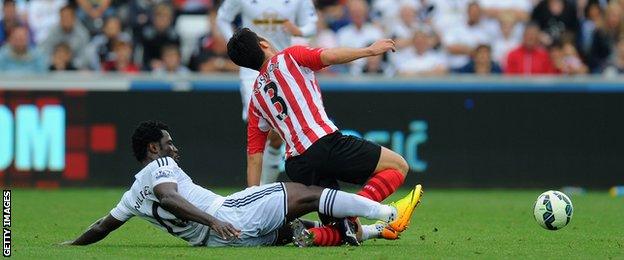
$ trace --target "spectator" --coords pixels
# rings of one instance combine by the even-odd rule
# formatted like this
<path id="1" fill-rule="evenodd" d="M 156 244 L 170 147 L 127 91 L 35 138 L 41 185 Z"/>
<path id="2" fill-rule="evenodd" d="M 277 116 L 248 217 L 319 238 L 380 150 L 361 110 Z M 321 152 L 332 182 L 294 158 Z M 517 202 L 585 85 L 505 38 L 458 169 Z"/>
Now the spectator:
<path id="1" fill-rule="evenodd" d="M 465 23 L 466 19 L 467 10 L 468 4 L 473 0 L 429 0 L 433 6 L 432 23 L 433 27 L 435 31 L 440 33 L 444 31 L 454 27 Z"/>
<path id="2" fill-rule="evenodd" d="M 399 75 L 407 76 L 420 75 L 442 75 L 447 73 L 448 69 L 445 55 L 440 51 L 433 49 L 433 34 L 431 29 L 424 27 L 415 31 L 413 38 L 413 46 L 405 51 L 399 56 L 393 55 L 392 61 Z"/>
<path id="3" fill-rule="evenodd" d="M 605 71 L 606 74 L 624 74 L 624 38 L 620 38 L 615 47 L 615 54 L 611 60 L 611 64 L 610 65 Z"/>
<path id="4" fill-rule="evenodd" d="M 351 22 L 349 18 L 346 13 L 347 13 L 346 7 L 338 1 L 332 0 L 324 1 L 328 3 L 323 3 L 323 1 L 318 2 L 317 8 L 322 11 L 323 15 L 328 26 L 332 31 L 337 31 L 343 27 L 349 25 Z"/>
<path id="5" fill-rule="evenodd" d="M 86 27 L 91 34 L 96 34 L 102 29 L 103 25 L 103 21 L 106 16 L 112 15 L 114 11 L 111 7 L 111 0 L 75 0 L 80 8 L 78 12 L 78 16 L 82 22 L 86 25 Z"/>
<path id="6" fill-rule="evenodd" d="M 386 55 L 375 55 L 377 56 L 372 56 L 365 58 L 366 62 L 363 69 L 363 73 L 369 75 L 379 75 L 386 74 L 387 69 L 387 65 L 384 61 Z"/>
<path id="7" fill-rule="evenodd" d="M 505 73 L 510 75 L 517 74 L 527 75 L 542 74 L 552 74 L 556 72 L 548 53 L 542 46 L 541 48 L 539 39 L 540 33 L 539 25 L 531 23 L 527 25 L 524 31 L 523 36 L 522 44 L 508 54 L 507 60 L 507 64 L 505 67 Z"/>
<path id="8" fill-rule="evenodd" d="M 367 21 L 368 17 L 368 4 L 363 0 L 350 0 L 348 3 L 348 9 L 351 21 L 351 24 L 340 29 L 337 33 L 339 45 L 343 46 L 356 48 L 363 47 L 368 43 L 373 42 L 383 37 L 382 31 L 375 25 Z"/>
<path id="9" fill-rule="evenodd" d="M 153 23 L 145 27 L 142 31 L 140 41 L 143 48 L 143 67 L 146 69 L 153 69 L 152 63 L 160 63 L 159 59 L 162 47 L 166 45 L 175 45 L 179 46 L 180 38 L 172 25 L 173 21 L 173 11 L 170 5 L 164 4 L 160 4 L 154 7 L 152 18 L 153 19 Z"/>
<path id="10" fill-rule="evenodd" d="M 601 6 L 599 2 L 595 1 L 589 1 L 584 9 L 584 18 L 582 22 L 581 28 L 580 43 L 581 43 L 580 47 L 584 54 L 590 51 L 593 40 L 594 34 L 598 26 L 602 27 L 604 23 L 603 17 L 604 15 L 604 11 Z"/>
<path id="11" fill-rule="evenodd" d="M 154 71 L 159 74 L 182 75 L 189 74 L 190 70 L 181 64 L 181 54 L 178 46 L 172 45 L 167 45 L 162 48 L 162 55 L 161 57 L 162 63 L 156 64 Z"/>
<path id="12" fill-rule="evenodd" d="M 398 19 L 391 26 L 386 28 L 389 33 L 389 37 L 394 38 L 398 48 L 402 48 L 411 45 L 411 40 L 413 33 L 418 26 L 417 13 L 418 4 L 417 6 L 413 1 L 401 1 L 400 10 L 398 14 L 397 13 Z"/>
<path id="13" fill-rule="evenodd" d="M 42 73 L 47 71 L 47 64 L 46 57 L 40 51 L 29 46 L 30 37 L 27 28 L 19 26 L 14 28 L 10 35 L 8 42 L 0 50 L 0 71 L 5 72 L 32 73 Z"/>
<path id="14" fill-rule="evenodd" d="M 624 36 L 622 32 L 624 30 L 622 10 L 620 4 L 613 2 L 607 6 L 604 25 L 597 24 L 597 28 L 594 33 L 593 41 L 588 54 L 588 62 L 592 72 L 601 73 L 608 64 L 608 60 L 613 51 L 615 44 L 620 37 Z"/>
<path id="15" fill-rule="evenodd" d="M 57 44 L 54 49 L 52 55 L 51 63 L 49 67 L 49 71 L 75 71 L 76 69 L 72 62 L 73 56 L 71 48 L 67 43 L 63 42 Z"/>
<path id="16" fill-rule="evenodd" d="M 106 20 L 101 34 L 95 36 L 87 48 L 85 56 L 86 56 L 88 66 L 92 69 L 99 70 L 101 64 L 110 61 L 114 59 L 113 49 L 115 42 L 121 40 L 126 41 L 130 41 L 131 39 L 130 35 L 122 31 L 122 22 L 117 16 L 109 16 Z"/>
<path id="17" fill-rule="evenodd" d="M 549 45 L 554 41 L 562 40 L 564 35 L 567 34 L 573 35 L 569 38 L 575 38 L 580 28 L 580 23 L 577 14 L 576 4 L 570 0 L 542 0 L 535 8 L 532 13 L 531 18 L 532 21 L 538 24 L 543 33 L 540 37 L 543 44 Z"/>
<path id="18" fill-rule="evenodd" d="M 497 74 L 501 74 L 502 70 L 499 65 L 499 64 L 492 60 L 491 49 L 492 48 L 488 45 L 483 44 L 478 46 L 473 52 L 470 62 L 463 67 L 454 72 L 461 73 L 471 73 L 481 75 Z"/>
<path id="19" fill-rule="evenodd" d="M 81 63 L 76 58 L 81 56 L 89 41 L 89 33 L 76 18 L 74 9 L 70 6 L 64 6 L 60 11 L 60 23 L 52 28 L 48 37 L 42 44 L 43 49 L 48 55 L 52 53 L 56 45 L 62 42 L 68 43 L 75 55 L 74 61 L 77 64 Z"/>
<path id="20" fill-rule="evenodd" d="M 515 21 L 513 16 L 501 15 L 499 21 L 500 26 L 499 31 L 496 36 L 492 43 L 492 51 L 493 59 L 499 64 L 506 64 L 506 59 L 509 52 L 520 44 L 522 40 L 523 25 Z"/>
<path id="21" fill-rule="evenodd" d="M 523 22 L 528 21 L 530 17 L 530 13 L 533 9 L 533 0 L 479 0 L 479 3 L 482 7 L 485 15 L 493 19 L 500 19 L 504 17 L 508 17 L 514 20 Z"/>
<path id="22" fill-rule="evenodd" d="M 215 31 L 213 31 L 212 35 L 208 35 L 201 38 L 196 49 L 192 55 L 190 65 L 192 70 L 200 71 L 201 73 L 222 72 L 237 72 L 239 67 L 230 60 L 227 54 L 227 43 L 223 37 Z"/>
<path id="23" fill-rule="evenodd" d="M 374 0 L 371 4 L 372 14 L 373 14 L 372 18 L 373 22 L 378 23 L 383 29 L 386 32 L 391 36 L 397 25 L 402 24 L 400 20 L 405 20 L 402 13 L 405 9 L 409 9 L 411 17 L 409 23 L 416 22 L 416 13 L 420 6 L 420 0 Z M 405 38 L 411 38 L 411 31 L 404 37 Z"/>
<path id="24" fill-rule="evenodd" d="M 53 27 L 57 25 L 59 21 L 59 15 L 61 8 L 67 5 L 67 0 L 38 0 L 32 1 L 32 0 L 28 2 L 28 24 L 33 31 L 34 41 L 38 45 L 48 38 L 48 36 Z"/>
<path id="25" fill-rule="evenodd" d="M 166 2 L 166 0 L 131 0 L 128 4 L 128 16 L 127 20 L 130 27 L 132 31 L 133 38 L 135 42 L 139 41 L 144 28 L 149 24 L 150 20 L 150 16 L 153 11 L 153 7 L 158 4 Z"/>
<path id="26" fill-rule="evenodd" d="M 350 0 L 348 3 L 348 9 L 351 20 L 351 24 L 340 29 L 337 33 L 338 41 L 339 45 L 345 47 L 358 48 L 365 47 L 368 43 L 373 42 L 383 37 L 383 32 L 377 27 L 367 21 L 368 17 L 368 4 L 363 0 Z M 350 64 L 350 72 L 356 75 L 361 73 L 365 62 L 364 60 L 356 60 Z"/>
<path id="27" fill-rule="evenodd" d="M 132 44 L 130 40 L 123 38 L 113 42 L 112 53 L 111 58 L 103 62 L 102 66 L 102 70 L 106 72 L 117 72 L 125 74 L 135 74 L 140 72 L 140 68 L 132 60 Z"/>
<path id="28" fill-rule="evenodd" d="M 313 36 L 310 43 L 312 46 L 320 48 L 333 48 L 338 47 L 338 41 L 337 36 L 335 32 L 329 28 L 326 22 L 324 12 L 317 10 L 317 34 Z"/>
<path id="29" fill-rule="evenodd" d="M 17 11 L 16 4 L 14 0 L 4 0 L 2 4 L 2 18 L 0 21 L 0 45 L 3 45 L 9 37 L 9 33 L 14 28 L 18 26 L 22 26 L 27 27 L 26 22 L 21 19 L 20 18 Z"/>
<path id="30" fill-rule="evenodd" d="M 449 55 L 449 66 L 454 69 L 460 68 L 467 64 L 469 60 L 469 56 L 473 50 L 475 48 L 480 44 L 489 44 L 493 39 L 498 30 L 497 25 L 494 21 L 484 19 L 480 7 L 477 2 L 471 2 L 468 7 L 467 11 L 468 13 L 466 21 L 462 25 L 457 25 L 444 31 L 442 38 L 443 47 Z"/>
<path id="31" fill-rule="evenodd" d="M 586 74 L 588 70 L 587 66 L 583 63 L 573 43 L 567 42 L 562 44 L 560 43 L 555 43 L 551 46 L 550 51 L 550 56 L 554 66 L 555 70 L 559 73 L 567 75 L 573 75 Z"/>

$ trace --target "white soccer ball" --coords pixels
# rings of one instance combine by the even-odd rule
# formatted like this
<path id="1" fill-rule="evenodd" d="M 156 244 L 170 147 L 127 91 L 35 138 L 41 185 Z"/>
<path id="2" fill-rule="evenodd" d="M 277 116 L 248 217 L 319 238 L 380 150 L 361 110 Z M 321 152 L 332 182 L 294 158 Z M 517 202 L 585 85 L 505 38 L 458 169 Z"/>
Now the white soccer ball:
<path id="1" fill-rule="evenodd" d="M 571 220 L 573 213 L 573 206 L 571 201 L 563 192 L 550 190 L 543 193 L 537 198 L 534 207 L 534 217 L 538 224 L 544 228 L 550 230 L 557 230 L 566 226 Z"/>

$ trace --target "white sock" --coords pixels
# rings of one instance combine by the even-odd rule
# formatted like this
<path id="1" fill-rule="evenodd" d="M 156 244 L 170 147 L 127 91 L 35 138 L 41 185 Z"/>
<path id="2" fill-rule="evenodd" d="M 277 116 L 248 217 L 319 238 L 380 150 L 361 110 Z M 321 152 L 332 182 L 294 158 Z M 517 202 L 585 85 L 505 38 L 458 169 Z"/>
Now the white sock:
<path id="1" fill-rule="evenodd" d="M 362 241 L 364 241 L 373 238 L 377 238 L 381 237 L 381 233 L 385 226 L 381 223 L 374 223 L 376 224 L 366 225 L 362 225 Z"/>
<path id="2" fill-rule="evenodd" d="M 276 181 L 279 175 L 279 164 L 281 163 L 282 157 L 281 149 L 277 149 L 270 146 L 268 142 L 267 142 L 263 156 L 263 160 L 261 177 L 260 184 L 261 185 L 272 183 Z"/>
<path id="3" fill-rule="evenodd" d="M 324 189 L 322 192 L 319 203 L 319 212 L 323 214 L 339 218 L 348 217 L 363 217 L 369 219 L 386 221 L 387 222 L 393 220 L 397 214 L 394 208 L 374 201 L 358 195 L 331 189 Z"/>

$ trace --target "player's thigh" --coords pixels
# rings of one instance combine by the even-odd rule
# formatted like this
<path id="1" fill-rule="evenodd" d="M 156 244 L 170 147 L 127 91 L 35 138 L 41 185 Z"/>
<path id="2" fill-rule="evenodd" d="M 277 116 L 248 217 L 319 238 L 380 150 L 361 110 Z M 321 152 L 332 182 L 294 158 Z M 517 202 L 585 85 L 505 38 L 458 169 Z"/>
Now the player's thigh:
<path id="1" fill-rule="evenodd" d="M 376 144 L 364 139 L 352 136 L 342 135 L 332 142 L 332 148 L 330 152 L 328 161 L 323 170 L 327 174 L 334 174 L 336 178 L 341 181 L 356 184 L 364 184 L 375 171 L 381 154 L 382 147 Z"/>
<path id="2" fill-rule="evenodd" d="M 403 157 L 397 153 L 385 147 L 381 147 L 381 151 L 378 162 L 375 168 L 375 173 L 388 169 L 396 169 L 404 175 L 406 175 L 409 170 L 409 165 Z"/>
<path id="3" fill-rule="evenodd" d="M 275 183 L 264 185 L 251 187 L 239 192 L 227 196 L 222 205 L 215 215 L 220 220 L 229 222 L 242 231 L 242 235 L 250 237 L 257 237 L 267 235 L 281 227 L 285 221 L 287 211 L 286 190 L 283 183 Z"/>

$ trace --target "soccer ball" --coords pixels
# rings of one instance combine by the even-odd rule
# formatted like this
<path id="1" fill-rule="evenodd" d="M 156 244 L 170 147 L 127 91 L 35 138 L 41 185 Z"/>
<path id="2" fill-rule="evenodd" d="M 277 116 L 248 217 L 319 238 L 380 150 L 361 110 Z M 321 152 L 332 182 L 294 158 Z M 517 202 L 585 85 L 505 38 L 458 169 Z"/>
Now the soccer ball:
<path id="1" fill-rule="evenodd" d="M 571 220 L 573 213 L 573 206 L 571 201 L 563 192 L 550 190 L 543 193 L 537 198 L 534 207 L 534 217 L 538 224 L 544 228 L 550 230 L 557 230 L 566 226 Z"/>

